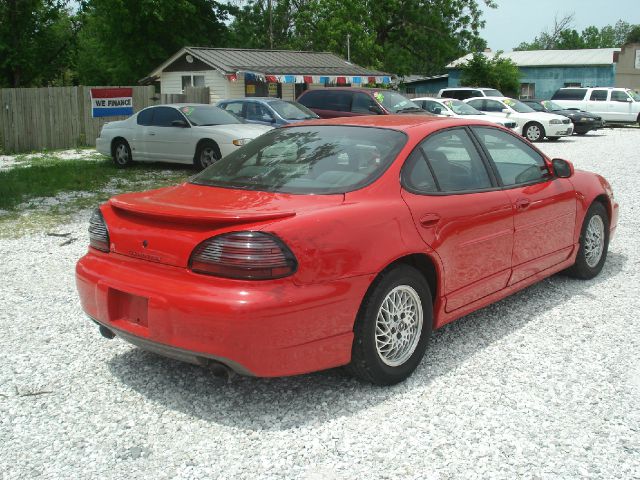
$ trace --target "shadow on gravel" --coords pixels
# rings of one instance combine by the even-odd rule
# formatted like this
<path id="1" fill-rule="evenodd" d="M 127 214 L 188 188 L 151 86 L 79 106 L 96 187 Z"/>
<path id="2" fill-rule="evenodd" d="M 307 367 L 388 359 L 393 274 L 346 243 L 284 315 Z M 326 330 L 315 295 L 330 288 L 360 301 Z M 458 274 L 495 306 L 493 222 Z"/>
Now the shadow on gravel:
<path id="1" fill-rule="evenodd" d="M 361 383 L 345 375 L 338 369 L 294 377 L 270 379 L 235 377 L 229 381 L 216 378 L 207 369 L 167 359 L 133 348 L 125 353 L 114 356 L 109 362 L 110 371 L 126 386 L 138 392 L 152 402 L 206 421 L 247 430 L 286 430 L 304 425 L 322 423 L 357 413 L 394 397 L 413 390 L 428 387 L 432 380 L 457 368 L 469 358 L 502 338 L 515 332 L 537 318 L 538 313 L 556 308 L 571 300 L 580 301 L 580 296 L 593 296 L 594 287 L 620 274 L 627 260 L 626 256 L 609 251 L 609 256 L 603 272 L 595 279 L 584 282 L 560 275 L 556 275 L 479 311 L 466 316 L 434 332 L 430 346 L 420 367 L 405 383 L 392 387 L 378 387 Z"/>

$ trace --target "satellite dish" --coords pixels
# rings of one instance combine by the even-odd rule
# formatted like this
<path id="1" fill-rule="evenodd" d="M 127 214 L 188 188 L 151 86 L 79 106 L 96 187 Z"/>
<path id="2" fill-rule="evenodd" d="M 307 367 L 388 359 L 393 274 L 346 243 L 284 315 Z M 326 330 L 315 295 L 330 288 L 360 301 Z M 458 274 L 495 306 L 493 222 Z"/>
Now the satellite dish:
<path id="1" fill-rule="evenodd" d="M 193 59 L 192 55 L 188 54 L 187 54 L 185 58 L 185 59 L 187 62 L 188 63 L 193 63 Z"/>

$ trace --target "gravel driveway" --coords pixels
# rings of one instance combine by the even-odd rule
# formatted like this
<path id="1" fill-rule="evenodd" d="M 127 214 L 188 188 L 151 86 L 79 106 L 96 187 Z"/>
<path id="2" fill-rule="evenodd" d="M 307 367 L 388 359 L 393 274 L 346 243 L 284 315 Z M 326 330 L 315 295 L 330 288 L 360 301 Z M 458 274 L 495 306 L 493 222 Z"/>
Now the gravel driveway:
<path id="1" fill-rule="evenodd" d="M 105 340 L 81 312 L 75 290 L 73 265 L 86 249 L 87 211 L 55 231 L 70 236 L 58 237 L 42 234 L 0 241 L 0 478 L 183 478 L 240 479 L 285 478 L 322 479 L 573 478 L 640 478 L 640 263 L 640 152 L 640 129 L 614 129 L 538 145 L 547 153 L 574 161 L 575 166 L 604 174 L 611 182 L 621 207 L 621 222 L 602 275 L 588 282 L 555 276 L 437 331 L 422 365 L 406 383 L 387 389 L 364 385 L 335 371 L 271 380 L 236 377 L 228 382 L 212 377 L 208 371 L 148 354 L 117 340 Z"/>

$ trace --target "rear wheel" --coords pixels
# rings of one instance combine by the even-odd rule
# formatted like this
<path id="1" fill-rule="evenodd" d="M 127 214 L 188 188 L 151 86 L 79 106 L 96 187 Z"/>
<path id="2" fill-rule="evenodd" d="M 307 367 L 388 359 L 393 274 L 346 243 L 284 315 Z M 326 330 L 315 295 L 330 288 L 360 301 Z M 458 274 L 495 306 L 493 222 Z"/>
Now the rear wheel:
<path id="1" fill-rule="evenodd" d="M 112 152 L 112 157 L 116 166 L 120 168 L 124 168 L 128 166 L 132 163 L 132 159 L 131 150 L 128 143 L 123 139 L 118 139 L 113 143 Z"/>
<path id="2" fill-rule="evenodd" d="M 354 326 L 354 337 L 351 362 L 346 368 L 351 374 L 363 380 L 380 385 L 390 385 L 403 381 L 415 370 L 424 355 L 432 329 L 432 302 L 428 284 L 419 271 L 407 265 L 400 265 L 382 273 L 376 280 L 365 297 Z"/>
<path id="3" fill-rule="evenodd" d="M 194 163 L 197 169 L 201 170 L 206 168 L 219 160 L 221 157 L 220 151 L 218 146 L 215 142 L 211 141 L 202 141 L 198 146 L 194 160 Z"/>
<path id="4" fill-rule="evenodd" d="M 598 275 L 603 268 L 607 255 L 609 239 L 609 218 L 606 208 L 599 202 L 594 202 L 588 210 L 583 223 L 580 239 L 580 245 L 575 264 L 565 272 L 572 277 L 583 279 L 590 279 Z"/>
<path id="5" fill-rule="evenodd" d="M 524 134 L 527 139 L 532 142 L 537 142 L 542 140 L 545 136 L 545 131 L 543 126 L 538 123 L 533 122 L 526 125 L 524 129 Z"/>

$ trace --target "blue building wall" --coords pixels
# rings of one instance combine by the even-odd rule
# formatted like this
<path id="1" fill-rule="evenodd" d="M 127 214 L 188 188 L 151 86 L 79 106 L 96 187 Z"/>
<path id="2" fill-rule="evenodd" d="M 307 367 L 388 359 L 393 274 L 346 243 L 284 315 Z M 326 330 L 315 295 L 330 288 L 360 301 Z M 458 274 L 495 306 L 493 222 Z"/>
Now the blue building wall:
<path id="1" fill-rule="evenodd" d="M 535 94 L 536 98 L 545 99 L 549 99 L 557 89 L 564 87 L 566 83 L 570 83 L 579 84 L 584 87 L 591 86 L 615 86 L 615 64 L 610 65 L 600 66 L 554 67 L 520 67 L 521 76 L 520 83 L 535 83 Z M 449 70 L 448 87 L 455 87 L 460 86 L 460 79 L 461 71 L 458 69 Z"/>
<path id="2" fill-rule="evenodd" d="M 409 93 L 422 94 L 434 94 L 438 93 L 440 89 L 448 87 L 448 78 L 439 78 L 437 79 L 432 79 L 416 81 L 406 84 L 402 87 L 402 91 Z"/>

